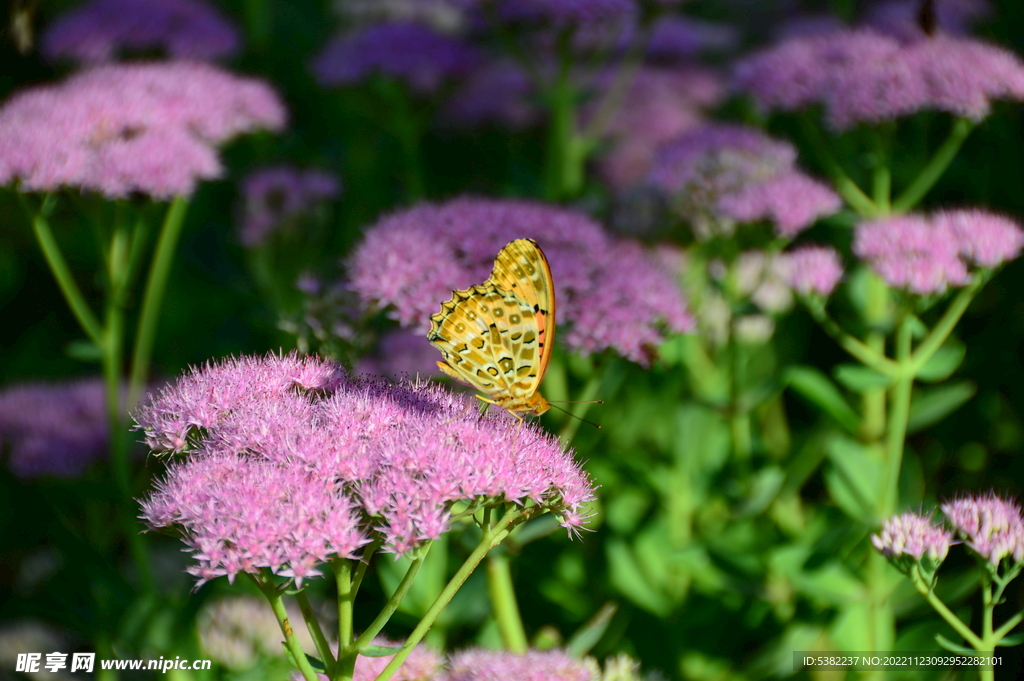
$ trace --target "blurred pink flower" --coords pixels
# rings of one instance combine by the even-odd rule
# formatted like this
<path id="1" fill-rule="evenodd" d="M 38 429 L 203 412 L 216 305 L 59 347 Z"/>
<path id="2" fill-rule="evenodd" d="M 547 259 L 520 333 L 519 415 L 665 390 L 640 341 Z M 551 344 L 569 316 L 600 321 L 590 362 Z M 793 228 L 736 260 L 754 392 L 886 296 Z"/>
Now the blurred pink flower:
<path id="1" fill-rule="evenodd" d="M 0 185 L 19 179 L 22 191 L 52 191 L 64 186 L 96 191 L 115 199 L 138 191 L 160 200 L 193 193 L 197 181 L 219 177 L 222 171 L 216 146 L 240 134 L 263 128 L 278 130 L 284 126 L 287 111 L 274 91 L 261 81 L 241 78 L 208 64 L 186 62 L 102 66 L 76 74 L 59 84 L 32 88 L 13 95 L 0 110 Z"/>

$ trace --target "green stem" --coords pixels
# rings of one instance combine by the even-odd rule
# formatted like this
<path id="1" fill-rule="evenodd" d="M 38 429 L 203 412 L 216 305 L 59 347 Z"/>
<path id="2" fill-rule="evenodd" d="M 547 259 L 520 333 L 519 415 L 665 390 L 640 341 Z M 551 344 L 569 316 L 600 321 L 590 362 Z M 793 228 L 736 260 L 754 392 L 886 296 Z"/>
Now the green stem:
<path id="1" fill-rule="evenodd" d="M 447 605 L 489 551 L 507 536 L 510 526 L 516 521 L 525 517 L 530 513 L 530 509 L 521 509 L 512 504 L 509 509 L 499 521 L 492 526 L 488 524 L 483 529 L 481 540 L 435 600 L 403 645 L 401 649 L 378 676 L 375 681 L 387 681 L 391 678 L 415 647 L 423 638 L 441 612 Z"/>
<path id="2" fill-rule="evenodd" d="M 32 219 L 33 229 L 41 249 L 65 299 L 84 332 L 97 347 L 101 347 L 105 342 L 105 333 L 98 320 L 89 307 L 84 296 L 76 283 L 53 235 L 49 223 L 40 210 Z"/>
<path id="3" fill-rule="evenodd" d="M 804 302 L 812 316 L 837 343 L 852 356 L 867 366 L 888 376 L 895 378 L 899 376 L 901 369 L 897 363 L 883 355 L 879 350 L 868 345 L 856 338 L 846 333 L 827 313 L 822 302 L 812 298 L 805 298 Z"/>
<path id="4" fill-rule="evenodd" d="M 337 558 L 332 561 L 331 566 L 335 576 L 338 604 L 338 627 L 339 659 L 341 656 L 341 652 L 349 647 L 353 638 L 353 621 L 355 590 L 353 588 L 351 567 L 351 561 L 344 558 Z"/>
<path id="5" fill-rule="evenodd" d="M 949 336 L 965 312 L 973 298 L 984 282 L 985 278 L 976 274 L 970 284 L 961 290 L 947 309 L 940 320 L 913 354 L 910 364 L 910 369 L 915 375 L 943 344 Z"/>
<path id="6" fill-rule="evenodd" d="M 581 152 L 582 141 L 576 137 L 576 94 L 571 81 L 570 32 L 564 31 L 558 37 L 559 66 L 556 78 L 546 94 L 550 110 L 549 133 L 545 161 L 545 198 L 551 201 L 558 201 L 575 196 L 583 187 L 583 163 L 586 154 Z"/>
<path id="7" fill-rule="evenodd" d="M 959 634 L 977 650 L 982 649 L 983 641 L 936 596 L 932 587 L 920 574 L 916 566 L 910 570 L 909 576 L 916 589 L 925 597 L 936 612 Z"/>
<path id="8" fill-rule="evenodd" d="M 997 629 L 993 633 L 993 641 L 997 642 L 1009 634 L 1024 618 L 1024 611 L 1021 611 L 1005 622 Z"/>
<path id="9" fill-rule="evenodd" d="M 891 192 L 892 176 L 889 161 L 889 138 L 880 130 L 874 130 L 874 139 L 876 150 L 875 166 L 872 176 L 872 183 L 873 199 L 878 215 L 887 215 L 891 208 Z"/>
<path id="10" fill-rule="evenodd" d="M 418 549 L 418 553 L 411 563 L 404 577 L 379 614 L 354 643 L 345 650 L 346 654 L 355 654 L 371 642 L 380 632 L 400 606 L 412 585 L 433 542 L 428 540 Z"/>
<path id="11" fill-rule="evenodd" d="M 892 212 L 899 214 L 906 212 L 917 205 L 934 185 L 946 170 L 959 151 L 962 145 L 974 127 L 974 123 L 964 118 L 955 119 L 948 137 L 911 184 L 892 204 Z"/>
<path id="12" fill-rule="evenodd" d="M 865 442 L 872 443 L 879 441 L 884 435 L 886 424 L 886 390 L 885 387 L 867 390 L 863 393 L 862 410 L 863 415 L 861 433 Z M 867 346 L 880 355 L 885 356 L 885 335 L 877 331 L 872 331 L 867 334 L 866 342 Z"/>
<path id="13" fill-rule="evenodd" d="M 304 590 L 298 590 L 295 596 L 308 630 L 313 640 L 319 655 L 329 676 L 332 672 L 336 661 L 331 653 L 330 646 L 323 632 L 316 614 Z"/>
<path id="14" fill-rule="evenodd" d="M 882 507 L 878 509 L 878 517 L 887 517 L 893 513 L 898 502 L 898 487 L 911 401 L 914 375 L 911 369 L 912 329 L 909 315 L 901 321 L 897 330 L 896 345 L 896 360 L 901 368 L 901 373 L 890 393 L 890 408 L 887 427 L 886 468 Z"/>
<path id="15" fill-rule="evenodd" d="M 424 166 L 422 150 L 423 127 L 416 114 L 415 108 L 405 88 L 399 82 L 389 81 L 381 86 L 392 112 L 392 128 L 401 148 L 405 172 L 406 195 L 409 201 L 414 202 L 426 196 Z"/>
<path id="16" fill-rule="evenodd" d="M 820 162 L 832 178 L 837 191 L 850 206 L 863 217 L 876 217 L 879 213 L 878 206 L 865 193 L 846 173 L 840 164 L 832 154 L 829 145 L 814 121 L 807 116 L 803 117 L 803 128 L 812 148 L 818 157 Z"/>
<path id="17" fill-rule="evenodd" d="M 504 552 L 489 554 L 487 562 L 488 583 L 493 613 L 498 626 L 505 649 L 516 654 L 524 654 L 528 648 L 528 642 L 518 606 L 508 559 Z"/>
<path id="18" fill-rule="evenodd" d="M 730 367 L 730 392 L 729 423 L 734 454 L 737 460 L 742 461 L 748 460 L 752 452 L 752 440 L 749 413 L 743 399 L 742 392 L 744 363 L 742 344 L 737 338 L 735 323 L 730 328 L 729 345 Z"/>
<path id="19" fill-rule="evenodd" d="M 131 361 L 131 370 L 128 389 L 127 408 L 133 409 L 139 398 L 143 386 L 148 377 L 149 369 L 163 298 L 180 236 L 188 203 L 186 199 L 179 196 L 171 202 L 162 225 L 145 289 Z"/>
<path id="20" fill-rule="evenodd" d="M 271 577 L 265 573 L 258 576 L 247 573 L 268 601 L 278 622 L 285 639 L 285 645 L 303 677 L 307 681 L 318 681 L 317 675 L 306 656 L 294 631 L 282 598 L 282 592 L 275 586 Z"/>

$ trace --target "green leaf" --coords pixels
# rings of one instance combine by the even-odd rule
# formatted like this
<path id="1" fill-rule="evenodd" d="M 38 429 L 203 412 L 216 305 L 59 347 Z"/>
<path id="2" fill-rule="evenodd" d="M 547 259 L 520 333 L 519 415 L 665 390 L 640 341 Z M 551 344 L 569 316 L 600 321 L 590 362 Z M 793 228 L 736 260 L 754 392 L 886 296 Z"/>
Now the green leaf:
<path id="1" fill-rule="evenodd" d="M 872 449 L 854 440 L 837 435 L 828 443 L 828 455 L 832 466 L 825 474 L 827 486 L 834 501 L 852 518 L 872 524 L 882 490 L 883 470 L 882 462 Z"/>
<path id="2" fill-rule="evenodd" d="M 966 353 L 966 345 L 958 341 L 951 339 L 938 349 L 918 371 L 916 377 L 920 380 L 926 382 L 939 382 L 948 378 L 962 363 Z"/>
<path id="3" fill-rule="evenodd" d="M 367 657 L 385 657 L 394 655 L 402 650 L 402 646 L 390 646 L 368 645 L 359 650 L 359 655 Z"/>
<path id="4" fill-rule="evenodd" d="M 1024 643 L 1024 631 L 1016 634 L 1006 636 L 996 643 L 996 646 L 1003 647 L 1014 647 Z"/>
<path id="5" fill-rule="evenodd" d="M 945 649 L 958 654 L 966 656 L 977 656 L 979 653 L 975 650 L 952 642 L 940 634 L 936 634 L 935 639 L 940 646 Z"/>
<path id="6" fill-rule="evenodd" d="M 851 434 L 857 433 L 860 428 L 860 418 L 846 400 L 838 388 L 823 372 L 815 368 L 807 366 L 795 366 L 787 369 L 784 375 L 784 380 L 793 390 L 829 415 Z"/>
<path id="7" fill-rule="evenodd" d="M 862 393 L 873 390 L 889 388 L 894 382 L 892 378 L 868 367 L 856 364 L 841 364 L 836 367 L 833 373 L 837 381 L 853 392 Z"/>
<path id="8" fill-rule="evenodd" d="M 102 357 L 102 350 L 96 345 L 90 341 L 81 339 L 66 343 L 64 348 L 65 354 L 72 359 L 86 363 L 97 363 L 101 361 Z"/>
<path id="9" fill-rule="evenodd" d="M 658 616 L 666 616 L 671 611 L 672 605 L 664 594 L 650 584 L 627 544 L 618 538 L 608 540 L 606 551 L 608 556 L 611 581 L 614 587 L 637 605 Z"/>
<path id="10" fill-rule="evenodd" d="M 314 671 L 318 673 L 326 673 L 326 668 L 324 664 L 319 658 L 306 654 L 305 655 L 306 659 Z M 298 669 L 299 667 L 297 661 L 288 646 L 286 642 L 282 641 L 282 645 L 287 659 L 294 669 Z"/>
<path id="11" fill-rule="evenodd" d="M 976 386 L 971 380 L 954 383 L 916 391 L 911 404 L 907 432 L 913 433 L 928 427 L 942 420 L 962 406 L 976 394 Z"/>
<path id="12" fill-rule="evenodd" d="M 573 634 L 565 647 L 572 657 L 581 658 L 591 651 L 607 630 L 612 618 L 619 607 L 613 602 L 608 602 L 602 606 L 598 612 L 582 627 Z"/>

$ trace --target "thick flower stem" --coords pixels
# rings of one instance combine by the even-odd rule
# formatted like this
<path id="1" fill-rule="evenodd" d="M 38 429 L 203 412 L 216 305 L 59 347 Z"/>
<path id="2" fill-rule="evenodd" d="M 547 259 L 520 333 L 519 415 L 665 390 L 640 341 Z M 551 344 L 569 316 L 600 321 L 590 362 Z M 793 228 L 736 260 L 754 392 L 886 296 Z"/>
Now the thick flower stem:
<path id="1" fill-rule="evenodd" d="M 41 249 L 65 299 L 80 325 L 92 343 L 100 348 L 104 342 L 104 332 L 99 321 L 93 313 L 74 279 L 54 237 L 49 223 L 40 210 L 32 219 L 34 232 Z"/>
<path id="2" fill-rule="evenodd" d="M 504 647 L 508 651 L 518 654 L 523 654 L 527 651 L 528 643 L 517 602 L 508 559 L 504 552 L 489 554 L 487 561 L 488 584 L 493 614 L 497 623 Z"/>
<path id="3" fill-rule="evenodd" d="M 335 660 L 331 652 L 329 644 L 323 632 L 316 614 L 304 590 L 299 590 L 295 596 L 304 620 L 322 661 L 329 674 L 334 667 Z"/>
<path id="4" fill-rule="evenodd" d="M 353 619 L 355 591 L 352 579 L 351 561 L 344 558 L 336 558 L 330 563 L 335 576 L 338 604 L 338 632 L 339 652 L 348 648 L 353 638 Z"/>
<path id="5" fill-rule="evenodd" d="M 404 577 L 379 614 L 367 628 L 345 651 L 345 656 L 357 655 L 360 650 L 369 644 L 380 632 L 400 606 L 412 585 L 432 545 L 432 541 L 426 541 L 417 551 L 417 555 L 412 561 Z M 343 656 L 339 651 L 339 662 Z"/>
<path id="6" fill-rule="evenodd" d="M 911 370 L 915 373 L 921 369 L 947 339 L 963 315 L 975 295 L 985 281 L 984 277 L 976 275 L 971 283 L 959 292 L 936 325 L 914 352 L 911 364 Z"/>
<path id="7" fill-rule="evenodd" d="M 869 218 L 874 217 L 878 214 L 878 207 L 870 197 L 852 180 L 832 154 L 831 149 L 817 125 L 808 115 L 803 118 L 803 129 L 808 140 L 818 159 L 832 179 L 836 190 L 851 208 L 863 217 Z"/>
<path id="8" fill-rule="evenodd" d="M 950 134 L 912 183 L 892 204 L 892 212 L 898 214 L 906 212 L 914 208 L 934 185 L 946 170 L 959 151 L 962 145 L 974 127 L 974 123 L 964 118 L 959 118 L 953 124 Z"/>
<path id="9" fill-rule="evenodd" d="M 188 204 L 186 199 L 179 196 L 171 202 L 162 225 L 145 290 L 133 350 L 126 408 L 132 409 L 138 400 L 144 383 L 147 379 L 163 298 L 180 237 Z"/>
<path id="10" fill-rule="evenodd" d="M 911 369 L 912 331 L 910 318 L 906 317 L 901 321 L 897 331 L 896 344 L 896 360 L 902 369 L 901 374 L 890 392 L 890 409 L 888 417 L 886 444 L 886 467 L 883 494 L 880 500 L 881 506 L 877 509 L 878 517 L 883 518 L 893 514 L 898 502 L 899 478 L 909 417 L 914 375 Z"/>
<path id="11" fill-rule="evenodd" d="M 484 526 L 481 540 L 435 600 L 403 645 L 401 649 L 378 676 L 375 681 L 387 681 L 392 677 L 415 647 L 424 637 L 436 619 L 490 550 L 506 537 L 512 524 L 529 513 L 529 509 L 521 509 L 513 504 L 499 521 L 493 525 L 488 524 Z"/>
<path id="12" fill-rule="evenodd" d="M 549 132 L 545 160 L 545 198 L 551 201 L 559 201 L 574 197 L 582 190 L 584 182 L 585 142 L 576 135 L 576 93 L 571 80 L 571 58 L 569 54 L 570 32 L 563 32 L 559 37 L 559 69 L 555 79 L 548 91 L 546 97 L 550 110 Z"/>
<path id="13" fill-rule="evenodd" d="M 318 681 L 317 675 L 306 656 L 294 631 L 282 598 L 283 594 L 274 584 L 272 579 L 268 574 L 256 575 L 249 574 L 250 577 L 268 601 L 278 622 L 285 640 L 284 644 L 302 675 L 305 681 Z"/>
<path id="14" fill-rule="evenodd" d="M 936 612 L 959 634 L 975 649 L 979 649 L 983 644 L 982 640 L 940 600 L 929 583 L 924 578 L 916 566 L 910 570 L 909 576 L 917 591 L 923 595 Z"/>

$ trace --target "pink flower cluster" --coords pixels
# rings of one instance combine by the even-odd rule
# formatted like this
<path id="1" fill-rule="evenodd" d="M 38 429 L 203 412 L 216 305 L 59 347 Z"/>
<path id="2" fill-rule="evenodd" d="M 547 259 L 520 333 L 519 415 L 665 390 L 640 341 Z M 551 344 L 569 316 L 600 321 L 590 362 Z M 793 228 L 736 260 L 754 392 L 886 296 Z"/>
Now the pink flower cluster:
<path id="1" fill-rule="evenodd" d="M 814 294 L 827 297 L 833 292 L 843 275 L 843 266 L 838 252 L 829 247 L 806 245 L 785 253 L 788 284 L 800 295 Z"/>
<path id="2" fill-rule="evenodd" d="M 333 556 L 351 558 L 370 537 L 382 537 L 386 550 L 404 554 L 426 539 L 436 539 L 449 528 L 451 505 L 459 500 L 502 499 L 520 504 L 532 502 L 558 515 L 565 527 L 575 532 L 585 522 L 583 506 L 594 497 L 594 487 L 561 444 L 531 423 L 522 424 L 496 409 L 483 418 L 472 411 L 466 400 L 436 385 L 349 379 L 330 361 L 293 355 L 237 358 L 195 369 L 147 400 L 135 416 L 147 444 L 154 452 L 182 453 L 143 505 L 142 517 L 151 528 L 177 527 L 197 562 L 190 570 L 202 581 L 265 568 L 299 582 L 319 574 L 318 566 Z"/>
<path id="3" fill-rule="evenodd" d="M 521 655 L 509 652 L 478 648 L 467 650 L 453 656 L 449 661 L 447 671 L 439 677 L 438 681 L 504 681 L 508 679 L 520 679 L 534 681 L 597 681 L 600 677 L 600 671 L 593 660 L 574 658 L 562 650 L 530 651 Z"/>
<path id="4" fill-rule="evenodd" d="M 218 177 L 222 171 L 216 146 L 236 136 L 259 128 L 281 129 L 287 116 L 281 100 L 269 86 L 257 80 L 241 78 L 208 64 L 185 62 L 100 66 L 73 76 L 58 85 L 36 87 L 12 96 L 0 110 L 0 185 L 19 179 L 23 191 L 52 191 L 64 186 L 96 191 L 113 198 L 123 198 L 136 191 L 163 200 L 192 193 L 198 180 Z"/>
<path id="5" fill-rule="evenodd" d="M 817 104 L 823 105 L 830 124 L 837 130 L 844 130 L 860 123 L 872 124 L 912 114 L 921 110 L 938 110 L 977 120 L 987 116 L 993 99 L 1024 100 L 1024 63 L 1009 51 L 977 40 L 941 34 L 933 36 L 922 35 L 907 41 L 869 29 L 854 29 L 792 38 L 746 59 L 736 67 L 735 78 L 740 88 L 750 93 L 763 109 L 798 110 Z"/>
<path id="6" fill-rule="evenodd" d="M 966 496 L 943 504 L 941 508 L 958 533 L 972 550 L 995 567 L 1005 558 L 1017 562 L 1024 560 L 1024 519 L 1022 519 L 1020 506 L 1014 501 L 1001 498 L 993 494 L 973 496 Z"/>
<path id="7" fill-rule="evenodd" d="M 240 239 L 246 247 L 256 247 L 269 240 L 274 232 L 306 214 L 313 212 L 318 205 L 335 198 L 340 190 L 340 182 L 333 174 L 315 169 L 303 170 L 287 165 L 262 167 L 250 173 L 243 181 L 243 217 L 239 227 Z"/>
<path id="8" fill-rule="evenodd" d="M 99 379 L 87 379 L 66 383 L 33 383 L 10 386 L 0 392 L 0 449 L 8 452 L 8 467 L 18 477 L 28 479 L 46 475 L 69 478 L 82 475 L 93 462 L 105 456 L 108 443 L 103 381 Z"/>
<path id="9" fill-rule="evenodd" d="M 463 198 L 440 204 L 423 204 L 387 216 L 368 229 L 350 264 L 351 284 L 366 304 L 391 307 L 390 314 L 404 326 L 421 333 L 428 331 L 430 317 L 453 292 L 482 282 L 489 276 L 496 254 L 511 240 L 526 237 L 537 240 L 549 260 L 557 293 L 557 319 L 560 337 L 571 350 L 589 353 L 611 349 L 636 362 L 647 363 L 651 348 L 664 340 L 665 332 L 681 333 L 691 329 L 693 323 L 673 275 L 660 266 L 657 259 L 633 242 L 612 238 L 596 223 L 578 212 L 533 202 L 514 200 Z"/>
<path id="10" fill-rule="evenodd" d="M 952 541 L 952 532 L 940 526 L 933 524 L 930 518 L 908 512 L 890 519 L 885 523 L 880 533 L 870 538 L 875 548 L 888 558 L 899 559 L 906 556 L 918 562 L 927 555 L 931 561 L 942 562 L 946 557 Z"/>
<path id="11" fill-rule="evenodd" d="M 320 82 L 327 86 L 354 85 L 376 73 L 398 79 L 413 92 L 422 95 L 431 95 L 447 80 L 462 77 L 469 73 L 479 60 L 477 52 L 472 46 L 454 37 L 443 34 L 423 24 L 415 22 L 389 22 L 370 25 L 352 33 L 339 35 L 330 42 L 313 64 L 313 70 Z"/>
<path id="12" fill-rule="evenodd" d="M 724 83 L 711 71 L 690 66 L 658 67 L 649 66 L 639 70 L 628 93 L 608 127 L 608 134 L 614 145 L 609 152 L 600 159 L 599 169 L 603 177 L 612 187 L 621 189 L 644 179 L 651 170 L 658 147 L 700 124 L 707 109 L 719 103 L 725 93 Z"/>
<path id="13" fill-rule="evenodd" d="M 725 124 L 709 124 L 692 129 L 660 147 L 649 180 L 669 194 L 676 209 L 702 235 L 701 220 L 729 220 L 743 222 L 766 220 L 773 222 L 777 235 L 791 238 L 811 225 L 818 218 L 838 211 L 842 204 L 840 198 L 827 186 L 796 169 L 796 150 L 790 143 L 770 138 L 757 129 Z"/>
<path id="14" fill-rule="evenodd" d="M 42 37 L 42 52 L 51 61 L 68 58 L 84 62 L 100 62 L 116 58 L 119 52 L 137 52 L 157 48 L 172 58 L 208 60 L 230 56 L 238 50 L 240 39 L 237 29 L 215 9 L 202 0 L 94 0 L 75 8 L 57 18 Z"/>
<path id="15" fill-rule="evenodd" d="M 950 286 L 962 286 L 969 281 L 970 264 L 988 268 L 995 267 L 1018 256 L 1024 246 L 1024 231 L 1013 221 L 1005 217 L 974 209 L 940 211 L 929 216 L 915 215 L 896 216 L 862 223 L 855 230 L 853 249 L 856 256 L 864 260 L 890 285 L 918 294 L 940 293 Z"/>

